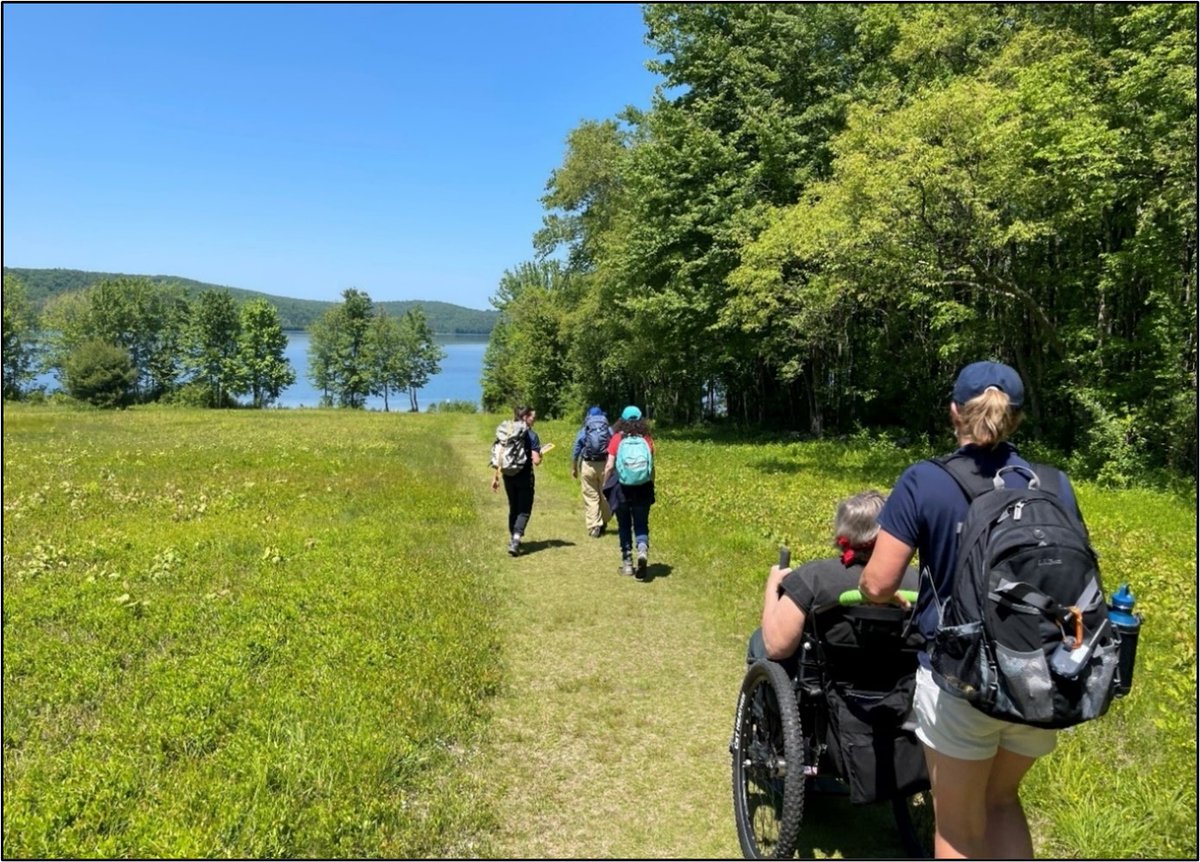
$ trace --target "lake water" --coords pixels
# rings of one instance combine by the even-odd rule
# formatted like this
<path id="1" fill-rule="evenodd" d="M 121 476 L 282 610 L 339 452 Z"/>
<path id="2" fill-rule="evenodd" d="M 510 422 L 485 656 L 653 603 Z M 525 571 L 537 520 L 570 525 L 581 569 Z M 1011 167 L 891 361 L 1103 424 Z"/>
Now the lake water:
<path id="1" fill-rule="evenodd" d="M 440 363 L 441 370 L 417 394 L 419 408 L 426 411 L 430 403 L 449 401 L 467 401 L 481 407 L 482 389 L 481 384 L 483 357 L 488 340 L 477 337 L 451 337 L 443 336 L 436 339 L 447 355 Z M 288 344 L 284 352 L 296 373 L 296 383 L 282 392 L 276 404 L 282 407 L 314 407 L 319 405 L 321 394 L 307 378 L 307 356 L 309 337 L 308 332 L 288 332 Z M 389 393 L 389 410 L 407 411 L 410 407 L 407 392 Z M 383 398 L 373 396 L 367 399 L 367 409 L 383 410 Z"/>
<path id="2" fill-rule="evenodd" d="M 423 412 L 433 402 L 468 401 L 480 408 L 482 395 L 481 383 L 484 352 L 488 341 L 478 336 L 470 337 L 441 336 L 436 339 L 447 355 L 440 363 L 441 370 L 417 393 L 418 405 Z M 296 382 L 282 392 L 275 405 L 286 408 L 319 406 L 321 394 L 308 380 L 307 372 L 309 336 L 307 332 L 287 332 L 288 342 L 284 352 L 296 373 Z M 393 411 L 407 411 L 410 405 L 407 392 L 389 393 L 389 409 Z M 60 388 L 55 374 L 47 373 L 36 378 L 31 385 L 52 391 Z M 367 398 L 367 409 L 382 410 L 384 405 L 382 397 Z"/>

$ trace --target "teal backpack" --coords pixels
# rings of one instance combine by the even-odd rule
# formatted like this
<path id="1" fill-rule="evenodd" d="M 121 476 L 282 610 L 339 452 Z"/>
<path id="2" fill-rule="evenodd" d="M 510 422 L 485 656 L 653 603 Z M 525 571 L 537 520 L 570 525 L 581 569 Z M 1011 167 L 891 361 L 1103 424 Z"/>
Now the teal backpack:
<path id="1" fill-rule="evenodd" d="M 642 485 L 651 481 L 653 474 L 653 456 L 649 445 L 641 436 L 624 436 L 619 444 L 615 458 L 615 466 L 619 482 L 624 485 Z"/>

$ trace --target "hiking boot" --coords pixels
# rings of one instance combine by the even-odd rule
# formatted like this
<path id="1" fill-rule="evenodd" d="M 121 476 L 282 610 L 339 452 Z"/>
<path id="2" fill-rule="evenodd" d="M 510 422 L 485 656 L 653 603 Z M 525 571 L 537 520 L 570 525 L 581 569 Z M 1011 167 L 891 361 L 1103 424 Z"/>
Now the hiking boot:
<path id="1" fill-rule="evenodd" d="M 594 527 L 588 530 L 589 536 L 593 538 L 599 538 L 602 532 L 602 527 Z"/>
<path id="2" fill-rule="evenodd" d="M 620 571 L 622 575 L 634 575 L 633 561 L 631 555 L 625 555 L 622 559 L 622 563 Z"/>
<path id="3" fill-rule="evenodd" d="M 520 534 L 513 534 L 508 547 L 508 554 L 514 557 L 518 555 L 520 542 L 521 538 Z"/>
<path id="4" fill-rule="evenodd" d="M 636 576 L 638 580 L 644 580 L 647 573 L 647 561 L 648 549 L 647 545 L 643 543 L 639 543 L 637 547 L 637 569 Z"/>

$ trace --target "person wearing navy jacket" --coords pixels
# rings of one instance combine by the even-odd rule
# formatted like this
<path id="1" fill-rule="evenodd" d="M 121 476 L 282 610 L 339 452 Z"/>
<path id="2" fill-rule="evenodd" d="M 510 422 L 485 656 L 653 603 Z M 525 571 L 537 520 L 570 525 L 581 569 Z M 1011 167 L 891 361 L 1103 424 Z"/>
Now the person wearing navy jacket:
<path id="1" fill-rule="evenodd" d="M 598 406 L 591 406 L 574 443 L 571 457 L 572 478 L 580 480 L 584 506 L 584 519 L 589 535 L 595 539 L 601 536 L 613 514 L 603 492 L 604 470 L 607 458 L 607 446 L 612 434 L 603 410 Z"/>

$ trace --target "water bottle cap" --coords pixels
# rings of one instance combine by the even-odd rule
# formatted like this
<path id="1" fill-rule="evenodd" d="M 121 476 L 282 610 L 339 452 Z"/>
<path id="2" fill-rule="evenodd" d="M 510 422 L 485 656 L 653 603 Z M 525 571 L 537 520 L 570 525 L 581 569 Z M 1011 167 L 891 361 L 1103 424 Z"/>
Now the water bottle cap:
<path id="1" fill-rule="evenodd" d="M 1119 587 L 1117 592 L 1112 596 L 1112 605 L 1117 608 L 1124 610 L 1131 610 L 1135 603 L 1135 597 L 1127 583 L 1122 583 Z"/>

